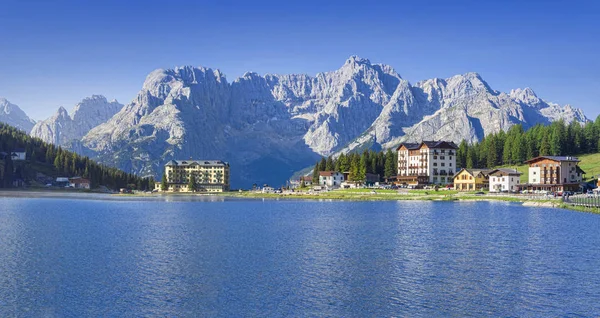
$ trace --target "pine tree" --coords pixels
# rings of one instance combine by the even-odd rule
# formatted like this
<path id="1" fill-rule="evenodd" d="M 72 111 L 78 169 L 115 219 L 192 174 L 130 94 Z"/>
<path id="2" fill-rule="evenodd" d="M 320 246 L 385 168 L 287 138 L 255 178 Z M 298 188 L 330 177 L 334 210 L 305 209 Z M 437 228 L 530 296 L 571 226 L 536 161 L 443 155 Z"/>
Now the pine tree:
<path id="1" fill-rule="evenodd" d="M 362 181 L 363 183 L 366 179 L 367 165 L 367 157 L 366 155 L 362 155 L 360 159 L 358 172 L 357 181 Z"/>
<path id="2" fill-rule="evenodd" d="M 369 170 L 367 171 L 373 174 L 377 174 L 377 153 L 373 151 L 371 151 L 369 155 L 370 164 L 370 168 L 366 170 Z"/>
<path id="3" fill-rule="evenodd" d="M 488 148 L 487 163 L 486 161 L 487 167 L 492 168 L 498 165 L 497 156 L 497 147 L 495 138 L 491 137 L 489 142 L 488 144 Z"/>
<path id="4" fill-rule="evenodd" d="M 550 155 L 550 144 L 549 139 L 547 134 L 542 137 L 542 138 L 539 151 L 539 155 L 542 156 L 546 156 Z"/>
<path id="5" fill-rule="evenodd" d="M 500 161 L 504 164 L 512 164 L 512 149 L 513 137 L 512 135 L 508 135 L 505 140 L 503 150 L 502 157 L 502 161 Z M 488 157 L 488 165 L 490 168 L 496 166 L 494 165 L 489 165 L 490 160 Z M 498 164 L 498 162 L 495 163 Z"/>
<path id="6" fill-rule="evenodd" d="M 360 156 L 356 154 L 352 154 L 350 165 L 350 169 L 349 178 L 350 181 L 359 181 L 360 173 Z"/>
<path id="7" fill-rule="evenodd" d="M 161 190 L 163 191 L 167 191 L 168 189 L 168 185 L 167 180 L 166 173 L 163 173 L 162 179 L 161 182 Z"/>
<path id="8" fill-rule="evenodd" d="M 475 149 L 474 147 L 469 147 L 467 151 L 466 160 L 466 167 L 467 169 L 471 169 L 475 167 L 476 158 Z"/>
<path id="9" fill-rule="evenodd" d="M 456 162 L 458 167 L 463 168 L 466 166 L 466 157 L 468 149 L 468 144 L 466 140 L 462 140 L 457 151 L 456 158 Z"/>
<path id="10" fill-rule="evenodd" d="M 322 156 L 320 163 L 319 161 L 318 171 L 326 171 L 326 159 L 323 157 Z"/>
<path id="11" fill-rule="evenodd" d="M 315 185 L 319 184 L 319 163 L 317 163 L 313 169 L 312 183 Z"/>
<path id="12" fill-rule="evenodd" d="M 390 177 L 396 175 L 397 175 L 397 166 L 395 161 L 394 163 L 394 156 L 391 150 L 392 149 L 388 149 L 385 155 L 384 178 L 385 177 Z"/>
<path id="13" fill-rule="evenodd" d="M 197 185 L 195 175 L 194 173 L 191 173 L 189 179 L 188 187 L 188 191 L 194 192 L 197 191 Z"/>
<path id="14" fill-rule="evenodd" d="M 333 171 L 334 169 L 334 165 L 333 160 L 330 155 L 326 160 L 325 170 L 323 171 Z"/>
<path id="15" fill-rule="evenodd" d="M 345 160 L 345 155 L 343 153 L 335 160 L 335 164 L 334 167 L 335 171 L 339 171 L 343 172 L 343 170 L 341 168 L 342 160 Z"/>
<path id="16" fill-rule="evenodd" d="M 551 136 L 550 141 L 550 153 L 555 156 L 558 156 L 562 154 L 562 145 L 563 147 L 561 140 L 560 132 L 558 129 L 554 129 Z"/>

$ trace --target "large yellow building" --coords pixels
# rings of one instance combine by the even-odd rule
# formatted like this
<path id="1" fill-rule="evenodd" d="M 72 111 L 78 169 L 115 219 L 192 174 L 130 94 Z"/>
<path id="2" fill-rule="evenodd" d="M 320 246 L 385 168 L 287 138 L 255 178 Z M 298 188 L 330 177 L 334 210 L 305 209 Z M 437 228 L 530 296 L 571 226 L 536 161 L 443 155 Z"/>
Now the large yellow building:
<path id="1" fill-rule="evenodd" d="M 218 160 L 171 160 L 165 166 L 164 172 L 168 186 L 167 192 L 191 192 L 188 187 L 191 176 L 193 175 L 196 182 L 196 191 L 201 192 L 222 192 L 230 190 L 230 168 L 229 163 Z M 154 188 L 158 191 L 162 191 L 161 182 L 157 182 Z"/>

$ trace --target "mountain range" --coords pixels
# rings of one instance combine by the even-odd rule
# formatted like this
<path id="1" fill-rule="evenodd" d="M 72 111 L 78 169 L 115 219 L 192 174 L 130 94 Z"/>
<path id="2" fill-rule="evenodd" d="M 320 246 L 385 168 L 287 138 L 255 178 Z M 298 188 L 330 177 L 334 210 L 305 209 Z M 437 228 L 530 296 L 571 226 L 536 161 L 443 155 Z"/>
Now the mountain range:
<path id="1" fill-rule="evenodd" d="M 94 158 L 103 163 L 143 175 L 160 176 L 165 162 L 171 159 L 191 158 L 220 159 L 231 162 L 232 186 L 247 187 L 254 183 L 280 185 L 295 172 L 313 164 L 319 157 L 366 149 L 385 149 L 397 146 L 400 142 L 425 140 L 478 141 L 486 135 L 520 124 L 527 128 L 539 123 L 545 124 L 560 119 L 583 122 L 588 121 L 581 110 L 544 101 L 529 88 L 512 90 L 508 93 L 495 91 L 475 72 L 444 79 L 431 79 L 411 84 L 400 76 L 391 66 L 371 63 L 368 59 L 352 56 L 337 70 L 311 76 L 299 74 L 285 75 L 261 75 L 249 72 L 231 82 L 219 70 L 191 66 L 155 70 L 148 75 L 142 88 L 131 102 L 124 106 L 100 96 L 85 99 L 75 107 L 70 116 L 63 107 L 54 116 L 36 124 L 30 134 Z M 28 118 L 23 114 L 19 128 L 27 130 Z M 3 113 L 0 106 L 0 121 L 8 121 Z"/>

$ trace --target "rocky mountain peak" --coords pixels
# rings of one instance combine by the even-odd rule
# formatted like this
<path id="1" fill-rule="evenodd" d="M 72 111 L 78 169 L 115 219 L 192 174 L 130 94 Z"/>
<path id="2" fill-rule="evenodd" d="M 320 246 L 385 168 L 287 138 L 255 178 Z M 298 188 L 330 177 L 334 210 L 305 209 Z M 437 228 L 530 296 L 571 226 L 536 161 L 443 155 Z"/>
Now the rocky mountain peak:
<path id="1" fill-rule="evenodd" d="M 75 105 L 70 115 L 64 107 L 60 106 L 55 114 L 48 119 L 38 122 L 31 130 L 30 134 L 47 142 L 69 147 L 75 142 L 76 144 L 90 130 L 109 119 L 124 106 L 115 101 L 108 102 L 104 96 L 100 95 L 93 95 L 83 99 Z"/>
<path id="2" fill-rule="evenodd" d="M 352 55 L 346 60 L 345 64 L 348 65 L 352 64 L 365 65 L 369 65 L 370 67 L 371 63 L 370 60 L 365 58 L 362 58 L 356 55 Z"/>
<path id="3" fill-rule="evenodd" d="M 535 93 L 527 89 L 514 91 L 509 94 L 494 92 L 478 73 L 468 73 L 444 79 L 436 78 L 412 85 L 404 79 L 389 65 L 372 63 L 367 59 L 352 55 L 339 69 L 311 76 L 300 74 L 262 76 L 249 71 L 229 84 L 221 72 L 210 68 L 186 66 L 155 70 L 148 75 L 141 90 L 133 101 L 104 122 L 92 128 L 80 141 L 87 154 L 105 163 L 140 174 L 160 177 L 162 166 L 167 160 L 191 157 L 220 158 L 232 163 L 232 181 L 235 186 L 245 187 L 255 183 L 280 185 L 291 173 L 312 164 L 318 156 L 337 155 L 342 152 L 392 148 L 402 141 L 435 140 L 476 141 L 491 133 L 507 129 L 516 124 L 523 124 L 525 128 L 559 119 L 585 121 L 585 116 L 577 109 L 543 102 L 532 104 Z M 62 125 L 60 136 L 68 135 L 66 125 Z M 98 99 L 98 104 L 109 103 Z M 101 105 L 90 109 L 108 107 Z"/>
<path id="4" fill-rule="evenodd" d="M 0 122 L 3 122 L 27 132 L 31 130 L 35 122 L 24 113 L 17 105 L 10 103 L 7 99 L 0 97 Z"/>

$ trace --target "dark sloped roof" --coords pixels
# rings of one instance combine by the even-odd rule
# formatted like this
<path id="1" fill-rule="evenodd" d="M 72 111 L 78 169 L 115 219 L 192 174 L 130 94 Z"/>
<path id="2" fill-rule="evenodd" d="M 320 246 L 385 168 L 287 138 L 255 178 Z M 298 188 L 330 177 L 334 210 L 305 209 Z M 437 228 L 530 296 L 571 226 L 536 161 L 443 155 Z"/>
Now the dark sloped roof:
<path id="1" fill-rule="evenodd" d="M 566 156 L 539 156 L 526 161 L 525 160 L 526 163 L 538 161 L 543 159 L 547 159 L 557 161 L 568 161 L 577 162 L 581 161 L 576 157 Z"/>
<path id="2" fill-rule="evenodd" d="M 401 143 L 397 148 L 396 150 L 398 150 L 403 146 L 404 146 L 409 150 L 415 150 L 419 148 L 420 146 L 420 144 L 418 143 Z"/>
<path id="3" fill-rule="evenodd" d="M 219 160 L 171 160 L 164 165 L 167 166 L 190 166 L 194 165 L 207 166 L 229 166 L 229 163 Z"/>
<path id="4" fill-rule="evenodd" d="M 514 169 L 504 168 L 499 168 L 493 170 L 488 173 L 490 175 L 502 174 L 513 175 L 521 175 L 522 173 Z"/>
<path id="5" fill-rule="evenodd" d="M 420 143 L 403 143 L 398 146 L 397 150 L 398 150 L 403 146 L 410 150 L 416 150 L 420 148 L 424 145 L 425 145 L 429 148 L 440 149 L 458 149 L 458 147 L 454 142 L 450 141 L 423 141 Z"/>
<path id="6" fill-rule="evenodd" d="M 447 149 L 449 148 L 454 149 L 458 149 L 458 147 L 454 142 L 450 141 L 451 142 L 445 141 L 423 141 L 422 144 L 424 144 L 429 148 L 442 148 Z"/>
<path id="7" fill-rule="evenodd" d="M 463 168 L 454 175 L 454 177 L 455 177 L 463 171 L 463 170 L 466 171 L 473 176 L 477 176 L 480 172 L 481 173 L 485 176 L 485 175 L 489 175 L 493 170 L 493 169 L 486 168 L 476 169 L 471 169 Z"/>

